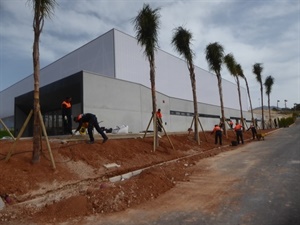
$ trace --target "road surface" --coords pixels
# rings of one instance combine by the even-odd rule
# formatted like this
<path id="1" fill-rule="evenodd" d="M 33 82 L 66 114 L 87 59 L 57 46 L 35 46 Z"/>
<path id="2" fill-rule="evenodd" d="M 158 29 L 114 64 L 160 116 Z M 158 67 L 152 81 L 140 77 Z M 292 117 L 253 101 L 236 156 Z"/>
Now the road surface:
<path id="1" fill-rule="evenodd" d="M 256 141 L 240 147 L 233 151 L 225 152 L 214 157 L 201 160 L 195 165 L 195 171 L 190 178 L 190 182 L 182 182 L 165 194 L 150 202 L 128 210 L 110 215 L 93 216 L 81 220 L 78 224 L 100 225 L 98 224 L 113 225 L 235 225 L 293 225 L 300 224 L 300 120 L 290 127 L 278 130 L 267 136 L 264 141 Z"/>

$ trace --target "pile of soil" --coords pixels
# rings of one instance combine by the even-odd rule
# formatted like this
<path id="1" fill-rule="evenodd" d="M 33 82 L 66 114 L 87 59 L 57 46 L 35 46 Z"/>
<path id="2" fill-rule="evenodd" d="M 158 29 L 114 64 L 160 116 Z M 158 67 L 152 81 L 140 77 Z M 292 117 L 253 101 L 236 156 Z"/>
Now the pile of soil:
<path id="1" fill-rule="evenodd" d="M 156 198 L 169 190 L 179 182 L 189 181 L 189 177 L 193 172 L 193 167 L 198 160 L 218 154 L 224 151 L 234 150 L 240 146 L 231 146 L 231 141 L 236 139 L 234 131 L 229 130 L 227 138 L 223 135 L 223 146 L 214 145 L 214 136 L 207 132 L 200 132 L 200 146 L 193 138 L 193 133 L 163 135 L 159 140 L 159 147 L 153 152 L 153 137 L 125 138 L 116 139 L 111 135 L 109 140 L 103 145 L 101 139 L 96 139 L 95 144 L 86 144 L 86 136 L 75 139 L 71 137 L 55 138 L 50 138 L 50 144 L 56 169 L 53 168 L 53 164 L 45 140 L 42 141 L 42 149 L 40 161 L 35 164 L 31 164 L 32 150 L 32 139 L 22 139 L 15 143 L 11 140 L 0 140 L 0 184 L 0 192 L 5 206 L 0 212 L 0 224 L 15 224 L 64 222 L 75 218 L 88 216 L 92 214 L 101 214 L 118 212 Z M 244 131 L 245 144 L 252 141 L 251 131 Z M 137 171 L 137 175 L 133 176 L 128 179 L 125 175 Z M 7 162 L 5 158 L 9 151 L 13 153 Z M 119 180 L 113 180 L 120 175 L 124 176 Z M 263 130 L 264 134 L 271 130 Z"/>

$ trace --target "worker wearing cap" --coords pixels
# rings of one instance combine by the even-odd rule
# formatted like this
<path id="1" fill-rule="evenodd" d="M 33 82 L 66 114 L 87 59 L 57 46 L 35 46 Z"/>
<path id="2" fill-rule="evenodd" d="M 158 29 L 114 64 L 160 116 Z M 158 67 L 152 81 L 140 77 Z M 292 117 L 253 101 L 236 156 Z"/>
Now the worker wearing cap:
<path id="1" fill-rule="evenodd" d="M 222 130 L 220 126 L 219 125 L 215 125 L 213 130 L 212 130 L 211 134 L 215 133 L 215 144 L 218 144 L 218 140 L 219 140 L 219 144 L 222 145 Z"/>

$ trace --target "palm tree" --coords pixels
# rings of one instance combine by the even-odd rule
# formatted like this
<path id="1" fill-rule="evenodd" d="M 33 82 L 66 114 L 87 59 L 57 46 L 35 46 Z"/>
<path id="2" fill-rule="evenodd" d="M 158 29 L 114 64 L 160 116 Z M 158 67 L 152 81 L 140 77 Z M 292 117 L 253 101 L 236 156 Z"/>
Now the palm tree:
<path id="1" fill-rule="evenodd" d="M 234 58 L 233 54 L 228 54 L 224 57 L 224 61 L 230 73 L 234 78 L 236 82 L 237 86 L 238 93 L 239 99 L 240 110 L 241 118 L 241 124 L 245 127 L 242 108 L 241 96 L 240 87 L 239 76 L 240 70 L 241 68 L 239 64 L 237 64 Z"/>
<path id="2" fill-rule="evenodd" d="M 181 55 L 183 55 L 186 60 L 188 69 L 189 70 L 192 89 L 193 94 L 194 112 L 194 137 L 198 144 L 200 144 L 199 132 L 198 125 L 198 106 L 196 90 L 196 83 L 193 60 L 194 54 L 190 47 L 192 38 L 192 33 L 189 31 L 180 26 L 180 27 L 176 28 L 172 38 L 172 43 L 175 48 L 179 53 Z"/>
<path id="3" fill-rule="evenodd" d="M 148 59 L 150 67 L 150 77 L 151 85 L 152 99 L 153 121 L 154 137 L 153 150 L 155 151 L 158 144 L 158 135 L 156 123 L 156 100 L 155 77 L 155 56 L 154 52 L 158 47 L 158 37 L 159 19 L 160 17 L 159 12 L 160 8 L 153 9 L 152 10 L 148 4 L 144 4 L 142 10 L 138 13 L 137 17 L 133 20 L 135 31 L 136 29 L 136 36 L 138 43 L 145 47 L 144 53 Z"/>
<path id="4" fill-rule="evenodd" d="M 251 117 L 252 117 L 251 119 L 254 126 L 255 126 L 255 123 L 253 113 L 252 103 L 251 100 L 249 87 L 248 82 L 245 75 L 244 76 L 243 70 L 240 64 L 238 64 L 237 67 L 237 73 L 238 73 L 240 77 L 242 77 L 245 81 L 246 86 L 249 100 L 251 113 Z"/>
<path id="5" fill-rule="evenodd" d="M 219 93 L 221 109 L 221 113 L 222 117 L 221 120 L 224 125 L 224 133 L 226 136 L 227 138 L 227 130 L 225 124 L 224 104 L 223 103 L 222 84 L 221 70 L 222 66 L 223 59 L 224 55 L 224 49 L 222 45 L 221 45 L 217 42 L 213 43 L 210 43 L 206 48 L 206 59 L 208 63 L 209 67 L 210 70 L 214 71 L 217 77 L 218 83 Z"/>
<path id="6" fill-rule="evenodd" d="M 33 58 L 34 80 L 34 107 L 33 136 L 33 148 L 32 163 L 36 163 L 40 161 L 41 141 L 41 126 L 39 118 L 40 109 L 39 88 L 40 65 L 39 52 L 39 45 L 40 35 L 43 29 L 44 25 L 44 18 L 50 18 L 53 12 L 56 2 L 55 0 L 29 0 L 32 4 L 34 13 L 33 26 L 34 33 L 33 52 Z"/>
<path id="7" fill-rule="evenodd" d="M 263 100 L 263 91 L 262 76 L 261 74 L 263 70 L 262 64 L 260 63 L 255 63 L 253 66 L 253 70 L 252 70 L 253 72 L 256 76 L 257 83 L 258 81 L 260 85 L 261 97 L 261 102 L 262 118 L 262 129 L 265 129 L 264 118 Z"/>
<path id="8" fill-rule="evenodd" d="M 265 89 L 266 89 L 266 93 L 268 97 L 268 103 L 269 119 L 269 125 L 271 129 L 272 127 L 271 117 L 270 102 L 270 95 L 272 88 L 272 87 L 274 83 L 274 79 L 271 75 L 267 77 L 264 83 Z"/>
<path id="9" fill-rule="evenodd" d="M 237 90 L 238 88 L 239 101 L 240 107 L 241 119 L 242 123 L 246 123 L 245 122 L 243 116 L 242 101 L 241 97 L 240 84 L 239 77 L 243 77 L 239 74 L 242 74 L 243 72 L 240 64 L 236 64 L 236 74 L 237 72 L 236 76 Z M 247 124 L 244 124 L 244 125 L 245 126 Z"/>

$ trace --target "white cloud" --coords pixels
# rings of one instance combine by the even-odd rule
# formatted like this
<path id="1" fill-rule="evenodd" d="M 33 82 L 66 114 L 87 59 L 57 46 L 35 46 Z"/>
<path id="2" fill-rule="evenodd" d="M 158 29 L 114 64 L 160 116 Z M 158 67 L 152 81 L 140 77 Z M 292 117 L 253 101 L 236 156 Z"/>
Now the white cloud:
<path id="1" fill-rule="evenodd" d="M 263 78 L 272 75 L 275 79 L 274 89 L 271 94 L 271 104 L 276 104 L 277 99 L 290 99 L 290 102 L 300 102 L 299 88 L 300 80 L 300 17 L 300 3 L 296 0 L 266 0 L 262 1 L 222 0 L 206 1 L 184 0 L 163 1 L 149 0 L 150 6 L 154 8 L 160 7 L 161 25 L 159 32 L 159 45 L 161 49 L 177 56 L 171 43 L 174 28 L 182 26 L 191 31 L 193 35 L 192 48 L 195 53 L 194 63 L 204 69 L 209 70 L 205 58 L 205 48 L 209 43 L 218 42 L 223 45 L 226 53 L 233 53 L 238 63 L 240 63 L 251 87 L 251 97 L 257 100 L 260 96 L 258 85 L 252 72 L 253 63 L 260 62 L 264 65 Z M 130 35 L 135 36 L 132 20 L 143 6 L 143 2 L 135 0 L 72 0 L 72 4 L 62 0 L 57 0 L 58 3 L 51 20 L 47 19 L 41 37 L 41 67 L 45 66 L 108 31 L 114 27 Z M 0 46 L 1 50 L 0 57 L 0 91 L 30 74 L 32 70 L 32 45 L 33 41 L 32 18 L 32 8 L 22 0 L 0 1 Z M 232 82 L 234 82 L 224 65 L 222 72 L 222 76 Z M 12 74 L 11 79 L 7 79 L 7 74 Z M 253 106 L 259 106 L 256 100 Z M 246 86 L 242 80 L 242 86 Z M 293 103 L 288 106 L 292 107 Z"/>

